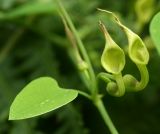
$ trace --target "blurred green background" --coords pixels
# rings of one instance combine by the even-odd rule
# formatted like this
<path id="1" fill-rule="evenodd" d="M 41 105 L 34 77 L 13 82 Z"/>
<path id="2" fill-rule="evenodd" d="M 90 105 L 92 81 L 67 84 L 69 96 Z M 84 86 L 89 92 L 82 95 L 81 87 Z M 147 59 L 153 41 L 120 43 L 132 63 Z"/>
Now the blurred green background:
<path id="1" fill-rule="evenodd" d="M 66 37 L 63 24 L 56 10 L 57 7 L 54 0 L 0 0 L 0 134 L 105 134 L 109 132 L 100 116 L 94 106 L 87 100 L 80 96 L 74 102 L 54 111 L 41 116 L 30 119 L 18 121 L 8 121 L 9 106 L 19 91 L 29 82 L 35 78 L 42 76 L 50 76 L 56 79 L 62 87 L 70 88 L 85 89 L 85 87 L 81 80 L 68 52 L 68 49 L 71 45 Z M 97 21 L 102 20 L 105 24 L 114 40 L 123 48 L 126 50 L 126 46 L 127 42 L 124 34 L 118 26 L 105 14 L 100 12 L 95 8 L 101 8 L 115 12 L 119 17 L 123 23 L 137 33 L 143 39 L 147 46 L 150 53 L 150 61 L 148 65 L 150 76 L 150 81 L 145 90 L 137 93 L 127 93 L 124 97 L 116 98 L 108 95 L 105 90 L 105 84 L 102 82 L 100 86 L 102 92 L 106 93 L 104 100 L 107 109 L 120 134 L 160 134 L 160 63 L 160 58 L 149 35 L 149 25 L 152 18 L 160 9 L 160 0 L 89 0 L 61 0 L 71 17 L 78 31 L 80 36 L 83 41 L 95 69 L 96 73 L 104 71 L 101 66 L 100 59 L 105 43 L 103 35 L 100 30 Z M 139 74 L 135 65 L 134 65 L 126 55 L 127 63 L 123 73 L 130 73 L 139 78 Z"/>

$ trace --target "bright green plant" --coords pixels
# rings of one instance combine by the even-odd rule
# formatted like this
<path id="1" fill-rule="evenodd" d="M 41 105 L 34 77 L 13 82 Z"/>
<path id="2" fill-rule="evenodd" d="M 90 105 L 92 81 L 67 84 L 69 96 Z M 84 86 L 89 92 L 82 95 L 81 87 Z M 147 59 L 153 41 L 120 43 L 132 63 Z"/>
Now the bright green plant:
<path id="1" fill-rule="evenodd" d="M 100 22 L 100 26 L 105 36 L 106 42 L 104 50 L 101 59 L 101 63 L 106 72 L 102 72 L 96 75 L 94 72 L 91 62 L 87 53 L 74 25 L 65 9 L 61 3 L 57 0 L 56 2 L 58 6 L 58 11 L 63 21 L 65 28 L 66 33 L 73 47 L 70 50 L 70 54 L 72 55 L 72 59 L 79 71 L 81 77 L 88 90 L 85 92 L 80 90 L 70 89 L 64 89 L 59 87 L 57 83 L 53 78 L 47 77 L 42 77 L 32 81 L 19 93 L 13 102 L 10 109 L 9 120 L 15 120 L 24 119 L 40 115 L 56 109 L 62 106 L 67 104 L 76 98 L 78 94 L 80 94 L 92 101 L 99 111 L 101 115 L 109 129 L 112 134 L 118 134 L 118 132 L 111 120 L 106 110 L 101 97 L 105 95 L 99 93 L 98 81 L 101 79 L 105 81 L 108 93 L 114 96 L 120 97 L 124 95 L 126 91 L 137 91 L 141 90 L 145 88 L 147 84 L 149 79 L 148 72 L 146 66 L 149 59 L 149 55 L 147 50 L 143 42 L 138 35 L 134 33 L 129 29 L 122 24 L 119 20 L 113 13 L 104 10 L 100 10 L 108 13 L 113 15 L 116 20 L 117 24 L 123 29 L 127 36 L 129 44 L 129 49 L 128 53 L 130 58 L 137 66 L 140 72 L 141 76 L 141 80 L 139 81 L 130 74 L 123 76 L 122 71 L 125 65 L 125 56 L 124 52 L 113 40 L 102 22 Z"/>

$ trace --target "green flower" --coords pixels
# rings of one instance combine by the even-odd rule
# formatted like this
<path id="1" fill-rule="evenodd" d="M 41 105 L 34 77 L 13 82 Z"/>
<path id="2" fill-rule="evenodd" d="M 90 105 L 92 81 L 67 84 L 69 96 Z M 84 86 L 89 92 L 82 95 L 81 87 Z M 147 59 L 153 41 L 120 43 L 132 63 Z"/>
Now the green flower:
<path id="1" fill-rule="evenodd" d="M 103 52 L 102 55 L 101 59 L 101 63 L 104 69 L 108 72 L 114 74 L 119 74 L 123 69 L 125 65 L 125 55 L 123 51 L 113 40 L 107 31 L 104 25 L 100 22 L 100 24 L 101 28 L 104 33 L 106 41 L 105 47 Z"/>

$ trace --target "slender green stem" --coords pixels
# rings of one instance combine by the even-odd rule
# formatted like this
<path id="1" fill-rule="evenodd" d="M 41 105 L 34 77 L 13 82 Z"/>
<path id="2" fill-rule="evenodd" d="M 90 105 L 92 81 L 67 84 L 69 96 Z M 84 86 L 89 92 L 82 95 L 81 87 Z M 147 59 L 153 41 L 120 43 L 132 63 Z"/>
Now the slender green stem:
<path id="1" fill-rule="evenodd" d="M 89 99 L 90 101 L 92 99 L 90 95 L 87 93 L 79 90 L 75 90 L 78 91 L 79 94 Z"/>
<path id="2" fill-rule="evenodd" d="M 72 31 L 75 36 L 75 37 L 77 41 L 78 46 L 82 55 L 84 59 L 87 63 L 89 67 L 89 72 L 91 80 L 91 82 L 92 84 L 91 83 L 92 89 L 91 87 L 92 91 L 91 92 L 95 95 L 97 92 L 97 84 L 95 74 L 93 70 L 93 68 L 88 55 L 81 40 L 75 27 L 71 20 L 71 19 L 67 12 L 61 3 L 60 0 L 56 0 L 57 4 L 58 2 L 59 9 L 66 20 Z"/>
<path id="3" fill-rule="evenodd" d="M 102 101 L 100 98 L 98 98 L 95 103 L 96 106 L 100 113 L 102 117 L 105 122 L 105 123 L 108 127 L 111 133 L 112 134 L 118 134 L 118 132 L 115 127 L 112 121 L 109 116 L 107 111 L 106 110 Z"/>
<path id="4" fill-rule="evenodd" d="M 149 79 L 149 75 L 146 65 L 137 65 L 138 68 L 140 72 L 141 78 L 140 82 L 138 82 L 138 84 L 136 86 L 136 91 L 139 91 L 143 89 L 147 86 Z"/>
<path id="5" fill-rule="evenodd" d="M 104 73 L 104 72 L 99 73 L 97 76 L 98 79 L 101 79 L 107 82 L 107 81 L 110 82 L 111 80 L 115 80 L 114 76 L 112 74 L 109 74 L 109 73 Z M 110 80 L 110 79 L 112 79 Z M 106 79 L 106 80 L 105 79 Z M 108 79 L 108 80 L 107 80 Z"/>
<path id="6" fill-rule="evenodd" d="M 84 71 L 79 71 L 80 76 L 83 82 L 89 91 L 90 91 L 90 84 L 88 82 L 88 76 L 87 78 Z M 76 59 L 74 54 L 73 56 L 74 53 L 72 49 L 68 49 L 68 53 L 73 62 L 76 67 L 77 65 L 77 60 Z"/>
<path id="7" fill-rule="evenodd" d="M 63 6 L 60 2 L 60 0 L 56 0 L 57 4 L 58 4 L 59 10 L 64 17 L 69 26 L 73 33 L 77 42 L 78 46 L 83 58 L 88 65 L 89 69 L 90 81 L 87 82 L 89 82 L 91 87 L 90 88 L 91 94 L 92 92 L 92 97 L 89 95 L 81 91 L 78 91 L 80 94 L 86 97 L 94 102 L 99 111 L 105 122 L 112 134 L 118 134 L 118 133 L 111 120 L 106 110 L 105 109 L 105 108 L 100 96 L 99 97 L 97 83 L 94 71 L 88 55 L 84 46 L 82 42 L 74 25 L 72 22 L 71 18 L 70 17 Z"/>
<path id="8" fill-rule="evenodd" d="M 125 93 L 125 87 L 122 75 L 121 73 L 113 75 L 115 76 L 115 79 L 117 83 L 118 88 L 118 92 L 117 92 L 116 96 L 120 96 L 119 97 L 124 95 Z"/>
<path id="9" fill-rule="evenodd" d="M 111 82 L 111 80 L 109 78 L 102 75 L 97 75 L 97 80 L 99 85 L 99 80 L 101 79 L 102 80 L 106 83 Z"/>

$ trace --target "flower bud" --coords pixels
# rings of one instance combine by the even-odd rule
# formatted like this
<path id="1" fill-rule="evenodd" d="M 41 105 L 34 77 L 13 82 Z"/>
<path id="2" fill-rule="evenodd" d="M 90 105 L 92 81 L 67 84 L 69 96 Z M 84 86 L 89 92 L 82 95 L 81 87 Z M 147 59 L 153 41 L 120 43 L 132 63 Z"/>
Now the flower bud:
<path id="1" fill-rule="evenodd" d="M 84 61 L 80 61 L 77 66 L 79 67 L 77 68 L 81 71 L 87 70 L 88 68 L 88 64 Z"/>
<path id="2" fill-rule="evenodd" d="M 150 19 L 154 11 L 154 8 L 155 0 L 137 0 L 135 3 L 135 12 L 136 12 L 139 23 L 143 23 L 143 24 L 147 23 Z"/>

